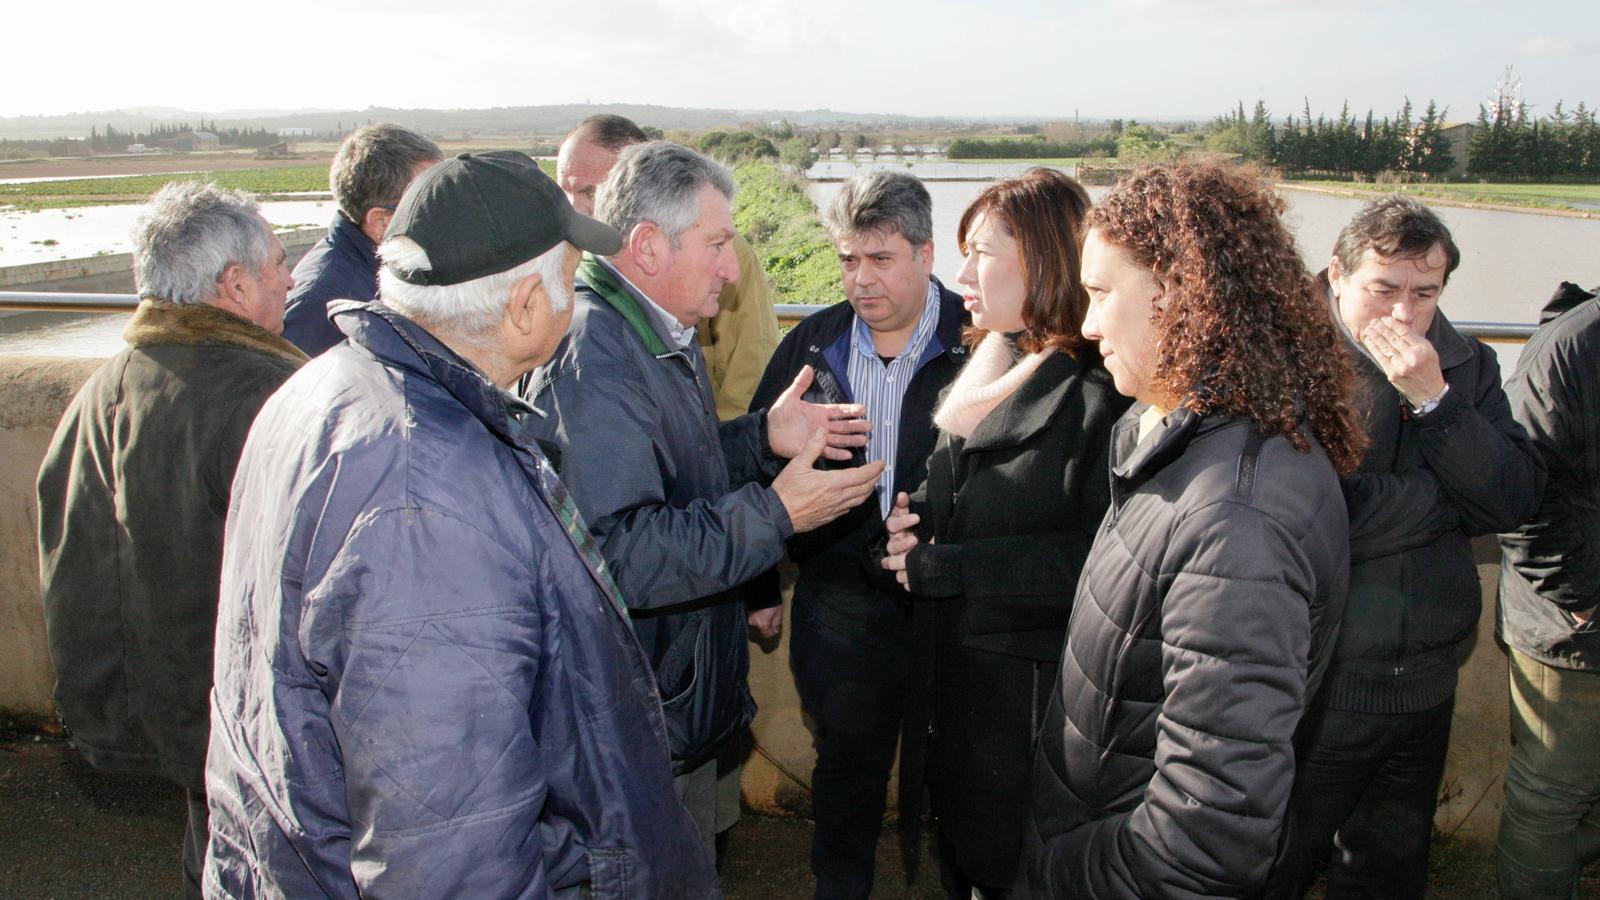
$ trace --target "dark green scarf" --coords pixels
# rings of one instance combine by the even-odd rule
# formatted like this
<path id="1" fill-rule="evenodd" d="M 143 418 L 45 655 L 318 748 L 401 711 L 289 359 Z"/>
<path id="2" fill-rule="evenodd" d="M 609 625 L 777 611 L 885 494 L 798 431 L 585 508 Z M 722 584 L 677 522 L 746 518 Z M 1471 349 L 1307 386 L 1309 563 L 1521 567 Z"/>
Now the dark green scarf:
<path id="1" fill-rule="evenodd" d="M 649 311 L 644 309 L 615 275 L 591 254 L 585 252 L 577 271 L 578 277 L 622 316 L 639 335 L 651 354 L 658 357 L 672 352 L 652 325 Z"/>

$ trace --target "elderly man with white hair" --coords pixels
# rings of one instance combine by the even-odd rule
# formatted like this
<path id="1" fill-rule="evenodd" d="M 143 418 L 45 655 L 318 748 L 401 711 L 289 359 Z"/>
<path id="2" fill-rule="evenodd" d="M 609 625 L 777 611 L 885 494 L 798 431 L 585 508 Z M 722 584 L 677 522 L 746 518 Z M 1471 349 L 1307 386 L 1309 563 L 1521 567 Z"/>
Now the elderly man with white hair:
<path id="1" fill-rule="evenodd" d="M 81 754 L 95 767 L 119 773 L 162 776 L 185 788 L 189 819 L 182 852 L 183 894 L 198 897 L 206 839 L 204 779 L 218 580 L 229 485 L 252 421 L 266 399 L 306 360 L 280 336 L 287 292 L 293 284 L 282 247 L 250 196 L 205 183 L 180 181 L 160 190 L 146 207 L 133 233 L 135 274 L 142 301 L 123 334 L 128 346 L 98 369 L 82 387 L 58 427 L 38 478 L 41 579 L 49 646 L 57 677 L 55 700 Z"/>
<path id="2" fill-rule="evenodd" d="M 235 483 L 224 561 L 208 783 L 213 818 L 205 890 L 215 897 L 717 897 L 716 873 L 696 848 L 694 825 L 673 792 L 664 723 L 648 660 L 635 639 L 614 581 L 560 480 L 525 426 L 538 414 L 503 390 L 554 351 L 572 316 L 571 286 L 580 251 L 615 252 L 617 231 L 574 212 L 555 184 L 523 153 L 462 154 L 427 171 L 405 192 L 381 247 L 380 301 L 334 305 L 331 316 L 348 339 L 307 366 L 266 405 L 251 435 Z"/>

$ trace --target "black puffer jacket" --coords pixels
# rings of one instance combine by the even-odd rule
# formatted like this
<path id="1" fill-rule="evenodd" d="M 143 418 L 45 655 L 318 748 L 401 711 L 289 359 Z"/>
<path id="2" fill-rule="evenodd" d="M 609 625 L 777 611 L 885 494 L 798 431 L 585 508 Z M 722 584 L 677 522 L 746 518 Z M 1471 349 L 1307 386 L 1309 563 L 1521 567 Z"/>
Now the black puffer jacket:
<path id="1" fill-rule="evenodd" d="M 1055 696 L 1046 714 L 1034 767 L 1034 816 L 1025 836 L 1031 888 L 1052 897 L 1239 896 L 1259 890 L 1273 861 L 1294 773 L 1292 738 L 1328 655 L 1345 598 L 1348 571 L 1346 510 L 1335 472 L 1320 447 L 1301 454 L 1283 437 L 1264 438 L 1247 419 L 1200 417 L 1180 409 L 1138 444 L 1138 405 L 1119 422 L 1112 441 L 1112 504 L 1080 579 Z"/>
<path id="2" fill-rule="evenodd" d="M 1473 634 L 1483 602 L 1470 537 L 1512 529 L 1534 512 L 1545 476 L 1523 428 L 1512 418 L 1493 351 L 1459 332 L 1437 311 L 1426 337 L 1436 350 L 1449 390 L 1438 407 L 1424 416 L 1415 416 L 1372 359 L 1342 330 L 1355 368 L 1366 389 L 1368 450 L 1358 471 L 1344 481 L 1350 515 L 1351 594 L 1327 684 L 1327 704 L 1334 709 L 1379 713 L 1422 712 L 1451 698 L 1456 687 L 1456 646 Z"/>
<path id="3" fill-rule="evenodd" d="M 1600 617 L 1579 625 L 1572 613 L 1594 610 L 1600 599 L 1600 306 L 1592 294 L 1565 283 L 1546 309 L 1572 307 L 1544 326 L 1525 347 L 1506 389 L 1514 418 L 1527 429 L 1540 456 L 1549 469 L 1549 481 L 1536 514 L 1521 527 L 1500 537 L 1504 555 L 1499 587 L 1499 631 L 1506 644 L 1549 665 L 1584 671 L 1600 671 Z"/>

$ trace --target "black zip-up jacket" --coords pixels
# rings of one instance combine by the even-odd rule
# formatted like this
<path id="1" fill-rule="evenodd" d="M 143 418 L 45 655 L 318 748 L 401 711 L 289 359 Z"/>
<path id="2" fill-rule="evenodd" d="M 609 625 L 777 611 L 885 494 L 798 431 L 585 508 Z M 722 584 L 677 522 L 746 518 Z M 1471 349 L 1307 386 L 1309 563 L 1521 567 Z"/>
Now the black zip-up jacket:
<path id="1" fill-rule="evenodd" d="M 1198 416 L 1180 407 L 1139 443 L 1140 404 L 1120 419 L 1113 437 L 1110 508 L 1079 579 L 1057 685 L 1046 712 L 1034 765 L 1033 817 L 1023 836 L 1031 891 L 1047 897 L 1252 897 L 1266 881 L 1279 841 L 1294 774 L 1293 736 L 1329 657 L 1349 575 L 1344 504 L 1336 475 L 1319 445 L 1301 454 L 1282 436 L 1265 437 L 1248 418 Z"/>
<path id="2" fill-rule="evenodd" d="M 1546 323 L 1525 347 L 1506 389 L 1514 417 L 1526 428 L 1541 459 L 1549 468 L 1549 479 L 1537 513 L 1517 530 L 1500 535 L 1504 553 L 1499 586 L 1499 634 L 1506 644 L 1550 666 L 1591 672 L 1600 671 L 1600 618 L 1579 624 L 1572 613 L 1594 610 L 1600 599 L 1600 303 L 1594 302 L 1595 294 L 1564 283 L 1546 308 Z"/>
<path id="3" fill-rule="evenodd" d="M 1426 337 L 1436 350 L 1449 390 L 1437 409 L 1418 416 L 1342 324 L 1335 305 L 1334 314 L 1365 392 L 1366 428 L 1371 444 L 1358 471 L 1343 481 L 1350 518 L 1351 591 L 1326 688 L 1330 708 L 1371 713 L 1416 713 L 1448 700 L 1455 691 L 1457 646 L 1472 635 L 1482 607 L 1480 584 L 1470 544 L 1471 536 L 1503 532 L 1521 523 L 1536 509 L 1545 474 L 1522 427 L 1511 417 L 1494 352 L 1479 341 L 1461 334 L 1437 311 Z"/>
<path id="4" fill-rule="evenodd" d="M 837 611 L 877 616 L 875 590 L 901 591 L 890 574 L 878 571 L 867 550 L 885 532 L 876 493 L 854 509 L 819 529 L 792 537 L 788 543 L 789 556 L 800 568 L 800 577 L 827 584 L 830 601 L 843 602 L 852 597 L 860 599 L 863 609 Z M 894 491 L 911 493 L 921 485 L 938 432 L 931 420 L 939 395 L 954 378 L 968 355 L 961 341 L 961 329 L 970 322 L 961 298 L 934 279 L 940 290 L 940 310 L 935 333 L 924 352 L 928 357 L 907 386 L 902 405 L 895 464 Z M 819 403 L 852 403 L 847 367 L 853 310 L 846 300 L 803 319 L 783 340 L 769 363 L 752 401 L 751 410 L 765 409 L 786 389 L 804 365 L 812 365 L 816 377 L 803 399 Z M 751 586 L 747 602 L 753 608 L 776 606 L 780 601 L 775 571 Z M 842 467 L 863 464 L 864 456 L 859 450 L 850 461 L 827 464 Z"/>

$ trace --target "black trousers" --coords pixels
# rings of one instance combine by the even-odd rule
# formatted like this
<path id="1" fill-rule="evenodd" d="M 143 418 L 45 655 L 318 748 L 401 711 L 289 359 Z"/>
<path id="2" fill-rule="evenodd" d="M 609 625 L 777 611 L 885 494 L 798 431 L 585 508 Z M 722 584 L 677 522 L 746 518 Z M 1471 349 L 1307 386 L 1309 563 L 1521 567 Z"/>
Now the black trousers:
<path id="1" fill-rule="evenodd" d="M 1376 898 L 1387 900 L 1422 898 L 1426 881 L 1429 846 L 1449 739 L 1454 697 L 1432 709 L 1406 714 L 1377 714 L 1313 708 L 1302 735 L 1295 782 L 1289 803 L 1283 851 L 1269 883 L 1267 896 L 1276 900 L 1299 900 L 1310 886 L 1317 858 L 1328 854 L 1327 899 Z"/>
<path id="2" fill-rule="evenodd" d="M 849 615 L 847 601 L 861 601 L 853 596 L 830 604 L 802 581 L 796 589 L 792 618 L 791 661 L 804 711 L 813 719 L 817 761 L 812 777 L 815 829 L 811 857 L 818 898 L 867 898 L 873 883 L 876 848 L 884 814 L 888 778 L 894 760 L 902 716 L 909 655 L 910 622 L 893 597 L 875 596 L 884 607 L 865 606 L 862 615 Z"/>

